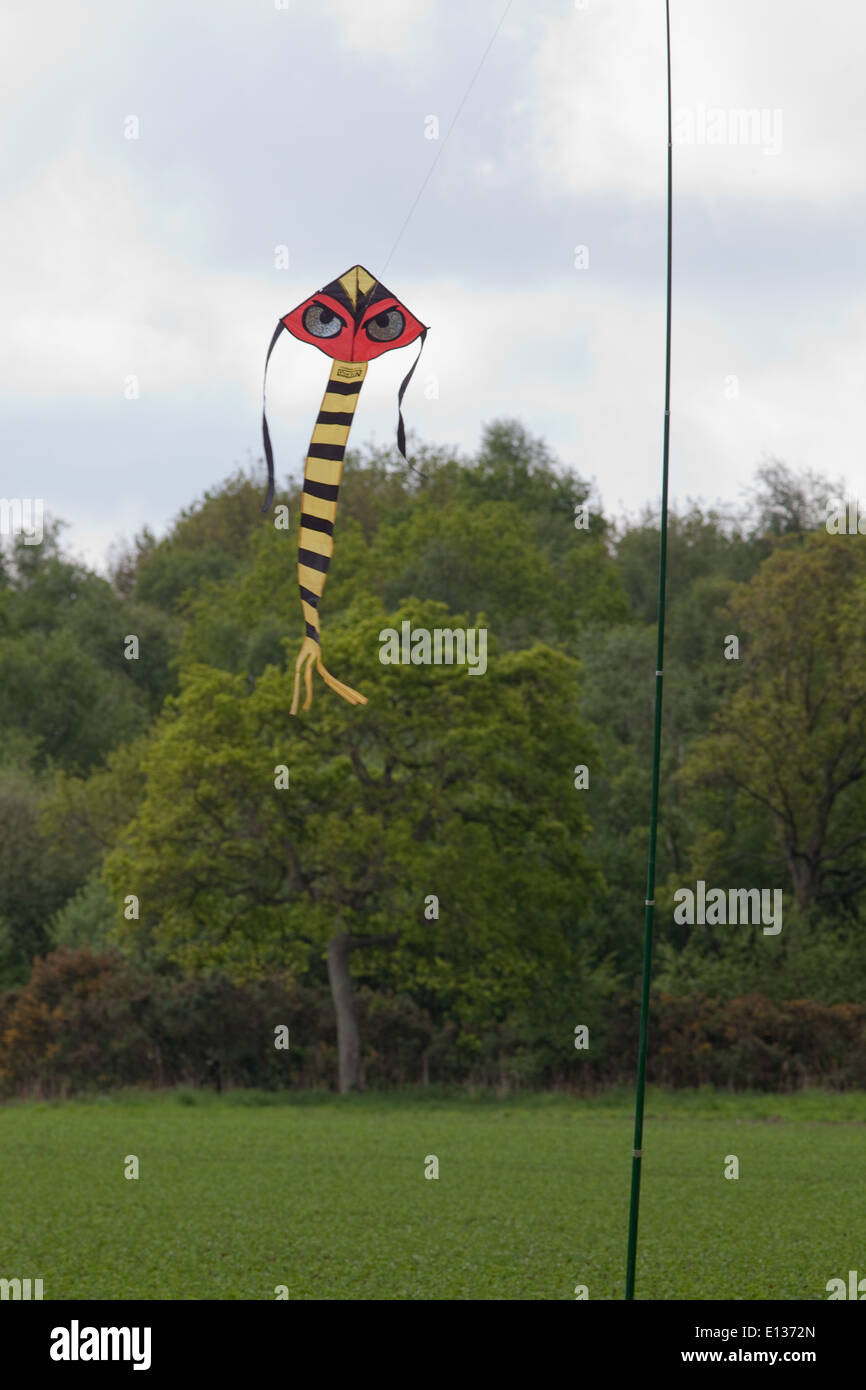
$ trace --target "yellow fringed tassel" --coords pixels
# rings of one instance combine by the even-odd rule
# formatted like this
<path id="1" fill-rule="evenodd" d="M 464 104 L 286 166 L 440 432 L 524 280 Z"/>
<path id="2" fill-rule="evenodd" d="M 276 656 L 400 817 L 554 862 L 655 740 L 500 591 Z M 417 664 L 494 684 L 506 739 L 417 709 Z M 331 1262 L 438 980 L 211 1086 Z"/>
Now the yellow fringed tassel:
<path id="1" fill-rule="evenodd" d="M 331 675 L 323 665 L 319 644 L 307 635 L 303 641 L 296 663 L 292 706 L 290 712 L 292 716 L 297 714 L 302 669 L 304 676 L 306 698 L 302 707 L 305 712 L 310 709 L 312 698 L 312 674 L 314 665 L 326 684 L 351 705 L 366 704 L 367 700 L 365 696 L 344 684 Z"/>

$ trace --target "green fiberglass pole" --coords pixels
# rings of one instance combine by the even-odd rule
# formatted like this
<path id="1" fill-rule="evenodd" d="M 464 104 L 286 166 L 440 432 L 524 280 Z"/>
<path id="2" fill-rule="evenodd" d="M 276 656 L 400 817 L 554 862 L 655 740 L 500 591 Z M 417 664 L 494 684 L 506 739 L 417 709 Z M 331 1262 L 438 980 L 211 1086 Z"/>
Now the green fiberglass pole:
<path id="1" fill-rule="evenodd" d="M 653 746 L 653 761 L 646 899 L 638 1062 L 625 1298 L 628 1302 L 634 1298 L 640 1189 L 649 1007 L 654 916 L 655 868 L 659 790 L 662 713 L 668 501 L 671 355 L 672 208 L 672 150 L 670 26 L 670 3 L 666 0 L 667 101 L 668 123 L 666 356 L 662 491 L 659 564 L 657 644 Z"/>

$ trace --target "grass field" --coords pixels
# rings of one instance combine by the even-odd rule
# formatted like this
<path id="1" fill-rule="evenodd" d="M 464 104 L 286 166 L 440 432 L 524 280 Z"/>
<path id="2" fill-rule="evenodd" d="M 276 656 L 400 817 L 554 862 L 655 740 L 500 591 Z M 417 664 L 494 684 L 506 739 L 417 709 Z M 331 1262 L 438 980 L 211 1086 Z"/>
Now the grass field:
<path id="1" fill-rule="evenodd" d="M 631 1097 L 626 1094 L 579 1100 L 556 1096 L 497 1099 L 421 1095 L 267 1096 L 239 1092 L 223 1096 L 192 1093 L 112 1097 L 86 1102 L 10 1104 L 0 1109 L 0 1277 L 43 1278 L 45 1299 L 274 1299 L 276 1285 L 287 1285 L 291 1299 L 573 1299 L 575 1284 L 586 1284 L 591 1299 L 622 1299 L 631 1154 Z M 863 1182 L 866 1095 L 754 1096 L 650 1093 L 646 1121 L 637 1295 L 643 1299 L 826 1299 L 825 1283 L 854 1269 L 866 1275 L 866 1186 Z M 439 1157 L 439 1180 L 424 1179 L 425 1156 Z M 722 1176 L 728 1154 L 739 1157 L 739 1180 Z M 125 1157 L 139 1157 L 140 1179 L 124 1178 Z"/>

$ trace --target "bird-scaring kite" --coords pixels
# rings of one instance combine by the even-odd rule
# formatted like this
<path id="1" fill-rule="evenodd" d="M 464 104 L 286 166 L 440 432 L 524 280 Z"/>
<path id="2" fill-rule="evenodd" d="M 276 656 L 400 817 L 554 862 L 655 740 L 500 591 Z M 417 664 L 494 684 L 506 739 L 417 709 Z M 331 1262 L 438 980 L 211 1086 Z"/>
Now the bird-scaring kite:
<path id="1" fill-rule="evenodd" d="M 387 351 L 409 345 L 420 337 L 418 356 L 399 387 L 397 442 L 401 454 L 406 458 L 402 400 L 418 361 L 428 330 L 393 294 L 360 265 L 356 265 L 279 320 L 266 355 L 265 374 L 273 348 L 284 329 L 303 342 L 315 345 L 334 361 L 305 462 L 298 556 L 298 579 L 306 632 L 296 663 L 292 715 L 297 713 L 301 674 L 304 670 L 306 698 L 302 709 L 308 710 L 311 704 L 313 663 L 327 685 L 352 705 L 366 702 L 366 697 L 334 678 L 323 666 L 318 608 L 333 551 L 333 535 L 344 455 L 353 417 L 369 361 Z M 271 442 L 265 413 L 263 383 L 263 441 L 268 470 L 268 491 L 262 510 L 268 512 L 274 496 L 274 468 Z"/>

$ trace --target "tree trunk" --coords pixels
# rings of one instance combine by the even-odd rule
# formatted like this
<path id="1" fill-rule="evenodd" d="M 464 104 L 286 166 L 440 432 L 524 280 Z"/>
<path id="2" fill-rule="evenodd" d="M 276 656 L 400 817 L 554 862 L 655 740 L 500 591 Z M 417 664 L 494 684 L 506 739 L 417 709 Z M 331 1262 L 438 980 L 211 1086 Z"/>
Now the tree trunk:
<path id="1" fill-rule="evenodd" d="M 361 1089 L 361 1054 L 357 1004 L 352 984 L 349 966 L 352 944 L 349 935 L 341 932 L 332 937 L 328 945 L 328 973 L 336 1017 L 339 1066 L 338 1090 L 342 1094 Z"/>
<path id="2" fill-rule="evenodd" d="M 794 890 L 795 901 L 802 910 L 807 911 L 816 895 L 820 881 L 818 867 L 812 858 L 795 857 L 792 853 L 787 855 L 788 867 Z"/>

